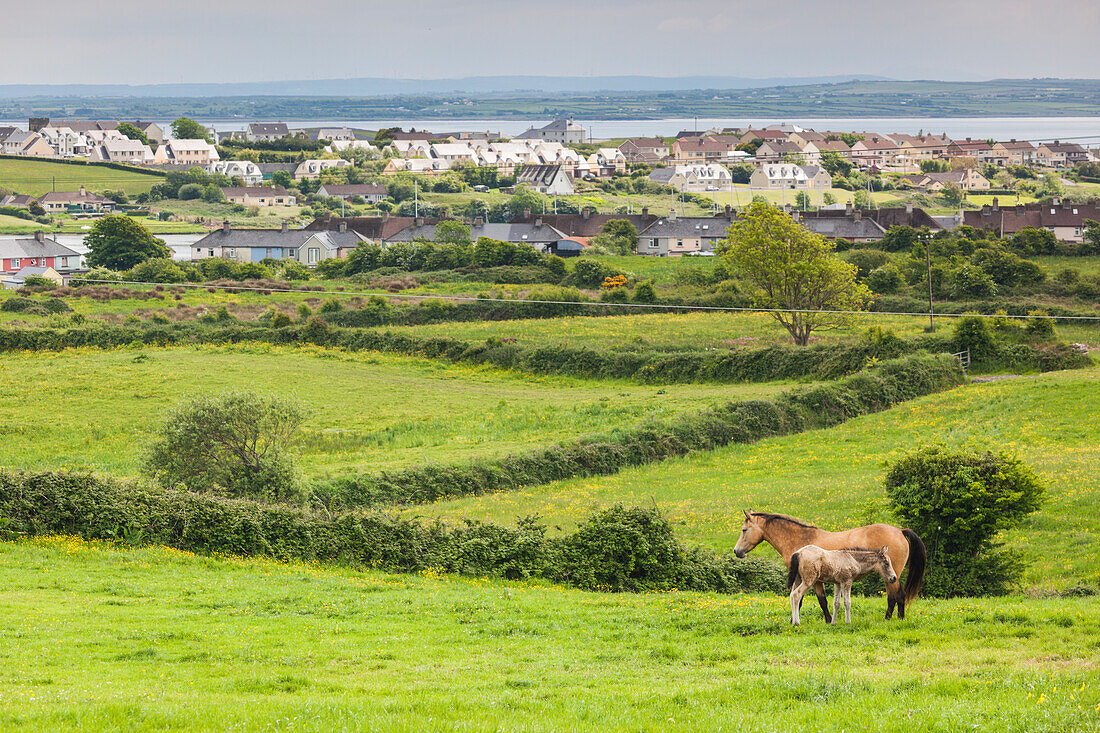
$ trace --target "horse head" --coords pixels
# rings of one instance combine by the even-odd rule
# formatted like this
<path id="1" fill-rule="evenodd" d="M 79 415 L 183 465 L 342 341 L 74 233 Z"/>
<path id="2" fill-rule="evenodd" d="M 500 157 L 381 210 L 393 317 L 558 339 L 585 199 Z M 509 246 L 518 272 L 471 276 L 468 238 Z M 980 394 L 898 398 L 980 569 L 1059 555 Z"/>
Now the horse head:
<path id="1" fill-rule="evenodd" d="M 889 555 L 889 546 L 884 546 L 877 552 L 883 579 L 889 584 L 896 583 L 898 578 Z"/>
<path id="2" fill-rule="evenodd" d="M 743 510 L 745 518 L 739 538 L 734 549 L 735 556 L 742 559 L 764 539 L 764 529 L 766 521 L 764 517 L 754 514 L 747 510 Z"/>

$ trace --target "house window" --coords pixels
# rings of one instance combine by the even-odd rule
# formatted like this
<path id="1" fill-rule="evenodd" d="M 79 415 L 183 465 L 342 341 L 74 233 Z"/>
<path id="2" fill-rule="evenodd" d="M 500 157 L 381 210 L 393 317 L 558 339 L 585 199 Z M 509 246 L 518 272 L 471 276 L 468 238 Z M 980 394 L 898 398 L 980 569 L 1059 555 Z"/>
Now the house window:
<path id="1" fill-rule="evenodd" d="M 11 262 L 13 268 L 18 267 L 20 267 L 20 259 L 12 259 Z"/>
<path id="2" fill-rule="evenodd" d="M 319 248 L 308 248 L 307 261 L 309 264 L 313 264 L 317 262 L 319 258 Z"/>
<path id="3" fill-rule="evenodd" d="M 236 248 L 227 248 L 225 251 L 226 256 L 229 258 L 236 259 Z"/>

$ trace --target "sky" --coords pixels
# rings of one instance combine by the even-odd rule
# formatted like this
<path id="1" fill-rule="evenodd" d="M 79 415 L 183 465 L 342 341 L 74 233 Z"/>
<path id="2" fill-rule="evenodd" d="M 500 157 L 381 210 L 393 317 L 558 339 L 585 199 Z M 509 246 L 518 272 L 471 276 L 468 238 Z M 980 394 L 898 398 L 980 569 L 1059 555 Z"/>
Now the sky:
<path id="1" fill-rule="evenodd" d="M 1094 0 L 907 0 L 791 0 L 749 3 L 738 0 L 564 0 L 537 3 L 520 0 L 308 0 L 192 0 L 183 4 L 112 0 L 108 5 L 80 0 L 54 0 L 48 5 L 51 21 L 37 22 L 35 6 L 22 4 L 17 21 L 0 24 L 0 84 L 230 82 L 359 77 L 422 78 L 511 75 L 598 76 L 631 74 L 653 76 L 713 75 L 755 77 L 872 74 L 901 79 L 965 80 L 1012 77 L 1096 77 L 1100 68 L 1100 4 Z"/>

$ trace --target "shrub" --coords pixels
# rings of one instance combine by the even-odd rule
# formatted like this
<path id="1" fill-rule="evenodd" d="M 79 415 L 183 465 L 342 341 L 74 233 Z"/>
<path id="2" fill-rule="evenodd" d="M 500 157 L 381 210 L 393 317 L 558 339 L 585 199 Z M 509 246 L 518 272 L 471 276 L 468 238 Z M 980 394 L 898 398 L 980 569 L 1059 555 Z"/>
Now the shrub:
<path id="1" fill-rule="evenodd" d="M 899 268 L 895 265 L 891 263 L 877 268 L 870 272 L 866 280 L 867 285 L 874 292 L 884 294 L 893 294 L 903 287 L 905 283 L 904 278 Z"/>
<path id="2" fill-rule="evenodd" d="M 890 467 L 885 482 L 887 495 L 896 516 L 921 536 L 929 549 L 929 570 L 925 585 L 929 594 L 941 596 L 1005 594 L 1020 579 L 1023 566 L 1018 558 L 1008 553 L 995 550 L 994 539 L 997 533 L 1016 526 L 1022 519 L 1039 508 L 1044 497 L 1044 488 L 1038 476 L 1019 459 L 1006 453 L 952 452 L 940 445 L 921 449 L 899 460 Z"/>
<path id="3" fill-rule="evenodd" d="M 191 200 L 200 198 L 203 194 L 203 188 L 201 185 L 194 183 L 189 183 L 180 187 L 177 194 L 177 198 L 184 200 Z"/>
<path id="4" fill-rule="evenodd" d="M 310 272 L 308 268 L 295 260 L 282 260 L 283 277 L 289 280 L 303 281 L 310 279 Z"/>
<path id="5" fill-rule="evenodd" d="M 997 292 L 997 287 L 991 276 L 980 267 L 975 265 L 964 265 L 953 274 L 952 281 L 952 293 L 954 297 L 961 298 L 973 297 L 982 298 L 995 296 Z"/>
<path id="6" fill-rule="evenodd" d="M 974 316 L 960 318 L 956 325 L 953 336 L 953 347 L 958 353 L 969 349 L 971 358 L 978 360 L 991 357 L 996 351 L 996 343 L 987 326 L 986 319 Z"/>
<path id="7" fill-rule="evenodd" d="M 1054 339 L 1055 335 L 1054 321 L 1048 315 L 1045 311 L 1038 309 L 1028 311 L 1029 318 L 1026 325 L 1026 333 L 1034 339 L 1039 340 L 1046 341 Z"/>
<path id="8" fill-rule="evenodd" d="M 321 305 L 319 312 L 324 314 L 337 312 L 342 310 L 343 306 L 340 301 L 335 298 L 330 298 Z"/>
<path id="9" fill-rule="evenodd" d="M 138 264 L 126 273 L 125 279 L 139 282 L 160 283 L 180 283 L 186 280 L 185 272 L 171 258 L 150 258 Z"/>
<path id="10" fill-rule="evenodd" d="M 279 501 L 301 501 L 305 496 L 302 483 L 286 450 L 306 414 L 298 404 L 274 397 L 266 398 L 252 392 L 228 392 L 218 397 L 204 396 L 194 397 L 169 412 L 143 462 L 143 472 L 167 487 L 182 486 L 201 490 L 220 489 L 235 497 L 247 497 Z"/>
<path id="11" fill-rule="evenodd" d="M 844 259 L 857 267 L 858 272 L 857 277 L 861 279 L 865 278 L 873 271 L 883 266 L 889 262 L 889 256 L 886 252 L 876 249 L 854 249 L 844 255 Z M 891 227 L 891 232 L 899 227 Z"/>
<path id="12" fill-rule="evenodd" d="M 3 300 L 0 304 L 0 312 L 27 313 L 37 315 L 44 315 L 68 313 L 73 310 L 64 300 L 54 297 L 45 298 L 41 300 L 37 299 L 17 296 Z"/>
<path id="13" fill-rule="evenodd" d="M 652 282 L 648 280 L 639 283 L 635 288 L 633 295 L 633 301 L 639 303 L 655 303 L 657 299 L 656 293 Z"/>
<path id="14" fill-rule="evenodd" d="M 309 305 L 305 303 L 299 303 L 296 310 L 298 316 L 300 320 L 304 320 L 309 318 L 313 312 Z"/>

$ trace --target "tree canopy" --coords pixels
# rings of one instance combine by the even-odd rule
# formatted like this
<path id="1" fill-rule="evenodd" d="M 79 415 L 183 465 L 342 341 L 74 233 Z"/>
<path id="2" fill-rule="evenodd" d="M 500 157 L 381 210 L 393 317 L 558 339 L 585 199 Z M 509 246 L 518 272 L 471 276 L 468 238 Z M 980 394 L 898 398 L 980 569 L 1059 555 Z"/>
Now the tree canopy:
<path id="1" fill-rule="evenodd" d="M 150 258 L 171 258 L 171 252 L 162 239 L 156 238 L 139 222 L 128 216 L 122 215 L 106 215 L 94 224 L 84 240 L 84 244 L 88 247 L 87 264 L 92 267 L 105 267 L 116 270 L 127 270 Z"/>
<path id="2" fill-rule="evenodd" d="M 171 124 L 172 136 L 177 139 L 201 139 L 210 141 L 210 137 L 206 130 L 200 123 L 185 117 L 180 117 Z"/>
<path id="3" fill-rule="evenodd" d="M 118 125 L 117 130 L 126 137 L 132 140 L 137 140 L 145 144 L 149 144 L 149 140 L 146 134 L 134 125 L 130 123 L 124 122 Z"/>
<path id="4" fill-rule="evenodd" d="M 857 267 L 836 257 L 834 244 L 819 235 L 807 231 L 781 210 L 761 202 L 752 202 L 730 228 L 728 237 L 716 250 L 736 269 L 754 285 L 756 303 L 763 308 L 780 309 L 772 314 L 788 331 L 797 345 L 807 345 L 813 332 L 838 327 L 845 319 L 840 315 L 821 311 L 865 310 L 870 298 L 869 289 L 856 281 Z"/>

